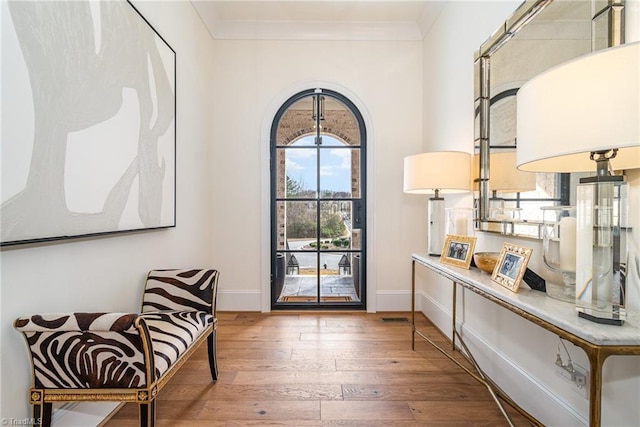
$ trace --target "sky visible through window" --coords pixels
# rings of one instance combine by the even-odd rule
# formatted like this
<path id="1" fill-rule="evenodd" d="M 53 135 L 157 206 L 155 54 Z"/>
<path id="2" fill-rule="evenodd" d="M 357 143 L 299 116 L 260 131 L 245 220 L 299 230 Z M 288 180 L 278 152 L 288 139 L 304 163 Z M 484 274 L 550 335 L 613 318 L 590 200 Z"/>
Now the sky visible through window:
<path id="1" fill-rule="evenodd" d="M 302 185 L 305 190 L 316 190 L 317 155 L 320 151 L 320 169 L 321 191 L 329 190 L 333 192 L 351 192 L 351 149 L 345 148 L 324 148 L 320 150 L 315 150 L 314 136 L 307 136 L 290 145 L 297 147 L 309 147 L 309 149 L 292 149 L 286 150 L 286 172 L 289 177 Z M 327 135 L 322 136 L 322 147 L 345 147 L 343 143 L 337 139 Z"/>

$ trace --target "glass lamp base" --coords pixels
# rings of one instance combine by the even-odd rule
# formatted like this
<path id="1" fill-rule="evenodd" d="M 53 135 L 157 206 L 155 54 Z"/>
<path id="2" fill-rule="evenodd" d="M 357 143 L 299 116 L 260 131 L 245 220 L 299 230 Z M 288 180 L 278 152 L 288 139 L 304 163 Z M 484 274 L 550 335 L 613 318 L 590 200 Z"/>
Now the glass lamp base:
<path id="1" fill-rule="evenodd" d="M 630 234 L 628 206 L 628 186 L 623 176 L 601 176 L 582 178 L 576 192 L 577 202 L 584 214 L 578 216 L 577 250 L 576 307 L 580 317 L 594 322 L 617 325 L 622 325 L 626 317 L 625 303 L 628 255 L 627 243 L 631 238 Z"/>
<path id="2" fill-rule="evenodd" d="M 429 199 L 428 206 L 428 254 L 431 256 L 441 256 L 444 241 L 445 231 L 445 202 L 443 198 L 433 197 Z"/>

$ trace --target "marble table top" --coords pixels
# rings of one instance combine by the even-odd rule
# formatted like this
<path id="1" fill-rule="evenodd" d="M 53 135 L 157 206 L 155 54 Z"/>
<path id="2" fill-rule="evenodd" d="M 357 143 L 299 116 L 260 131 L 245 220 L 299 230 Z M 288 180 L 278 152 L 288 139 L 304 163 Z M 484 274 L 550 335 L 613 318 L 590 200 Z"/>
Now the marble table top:
<path id="1" fill-rule="evenodd" d="M 628 311 L 626 320 L 622 326 L 599 324 L 579 317 L 574 304 L 550 298 L 545 293 L 522 287 L 515 293 L 493 281 L 489 275 L 474 267 L 467 269 L 442 264 L 438 257 L 431 257 L 426 254 L 414 253 L 411 258 L 418 263 L 452 280 L 477 289 L 563 330 L 592 344 L 600 346 L 640 346 L 640 314 Z"/>

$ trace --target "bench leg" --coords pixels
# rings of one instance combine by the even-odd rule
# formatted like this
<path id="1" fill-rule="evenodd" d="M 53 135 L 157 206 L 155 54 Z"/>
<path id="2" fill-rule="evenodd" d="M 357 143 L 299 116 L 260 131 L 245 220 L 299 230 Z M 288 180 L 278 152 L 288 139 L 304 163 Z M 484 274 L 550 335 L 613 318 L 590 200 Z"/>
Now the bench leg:
<path id="1" fill-rule="evenodd" d="M 155 399 L 153 399 L 147 403 L 139 403 L 139 413 L 140 427 L 155 427 L 156 410 Z"/>
<path id="2" fill-rule="evenodd" d="M 43 403 L 39 404 L 33 404 L 33 425 L 37 427 L 50 427 L 52 420 L 52 403 Z"/>
<path id="3" fill-rule="evenodd" d="M 209 362 L 212 379 L 215 381 L 218 379 L 218 371 L 216 353 L 216 330 L 214 329 L 207 339 L 208 349 Z"/>

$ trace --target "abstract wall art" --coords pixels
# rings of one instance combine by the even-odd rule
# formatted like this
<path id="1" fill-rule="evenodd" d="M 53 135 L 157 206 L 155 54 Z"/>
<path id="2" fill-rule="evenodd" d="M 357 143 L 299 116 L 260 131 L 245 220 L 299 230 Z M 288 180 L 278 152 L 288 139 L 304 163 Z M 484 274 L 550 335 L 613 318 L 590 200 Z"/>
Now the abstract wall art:
<path id="1" fill-rule="evenodd" d="M 175 166 L 176 138 L 176 65 L 175 52 L 131 4 L 125 1 L 80 1 L 46 2 L 2 1 L 2 63 L 1 198 L 1 246 L 127 231 L 172 227 L 176 225 Z"/>

